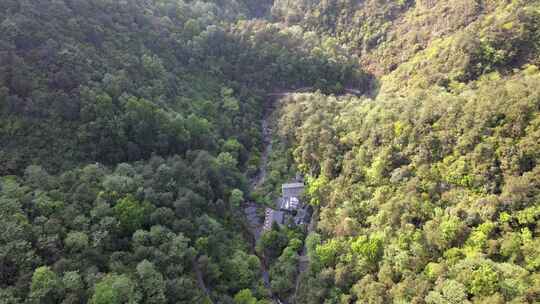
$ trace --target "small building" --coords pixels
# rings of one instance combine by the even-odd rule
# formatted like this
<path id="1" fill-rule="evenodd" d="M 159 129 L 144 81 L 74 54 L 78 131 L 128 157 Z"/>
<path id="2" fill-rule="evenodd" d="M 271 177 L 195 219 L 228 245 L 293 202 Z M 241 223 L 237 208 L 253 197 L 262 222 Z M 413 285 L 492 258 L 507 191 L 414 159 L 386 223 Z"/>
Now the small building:
<path id="1" fill-rule="evenodd" d="M 304 189 L 304 183 L 294 182 L 296 183 L 288 183 L 282 185 L 282 197 L 279 204 L 278 208 L 285 211 L 293 211 L 298 209 L 302 207 L 300 201 L 301 196 L 303 195 Z"/>
<path id="2" fill-rule="evenodd" d="M 282 196 L 276 203 L 276 210 L 269 208 L 266 209 L 264 228 L 264 230 L 270 230 L 274 222 L 280 225 L 285 225 L 285 223 L 291 223 L 295 225 L 302 225 L 310 222 L 312 210 L 309 205 L 304 205 L 301 200 L 304 193 L 305 184 L 301 182 L 294 182 L 292 183 L 287 183 L 282 185 Z M 297 178 L 296 181 L 301 180 Z"/>

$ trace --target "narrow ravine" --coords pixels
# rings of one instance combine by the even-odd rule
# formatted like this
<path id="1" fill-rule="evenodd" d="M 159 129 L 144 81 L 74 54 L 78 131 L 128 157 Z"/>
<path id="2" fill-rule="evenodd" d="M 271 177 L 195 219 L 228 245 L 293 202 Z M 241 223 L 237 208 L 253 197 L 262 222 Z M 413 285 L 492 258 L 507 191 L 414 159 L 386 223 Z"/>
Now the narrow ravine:
<path id="1" fill-rule="evenodd" d="M 277 96 L 273 94 L 269 94 L 266 98 L 263 113 L 263 117 L 261 122 L 263 151 L 261 157 L 261 161 L 256 175 L 251 179 L 250 186 L 252 191 L 263 184 L 266 178 L 269 157 L 272 151 L 272 130 L 270 120 L 273 113 L 276 100 L 283 95 Z M 250 235 L 250 241 L 252 248 L 252 253 L 257 255 L 260 260 L 262 278 L 265 286 L 273 302 L 280 304 L 282 303 L 277 296 L 272 293 L 267 263 L 265 258 L 257 253 L 255 249 L 256 244 L 263 232 L 263 222 L 257 214 L 259 209 L 265 207 L 255 203 L 257 202 L 245 202 L 243 208 L 243 212 L 246 218 Z"/>
<path id="2" fill-rule="evenodd" d="M 260 165 L 258 169 L 258 173 L 256 175 L 251 181 L 251 191 L 258 187 L 265 181 L 267 173 L 268 159 L 272 151 L 272 129 L 269 121 L 273 113 L 275 105 L 275 101 L 280 97 L 269 95 L 266 100 L 263 112 L 263 117 L 261 122 L 263 151 L 262 153 Z"/>
<path id="3" fill-rule="evenodd" d="M 268 268 L 268 264 L 264 256 L 257 253 L 255 247 L 263 232 L 264 221 L 259 216 L 259 210 L 267 207 L 252 201 L 247 201 L 242 204 L 242 212 L 245 219 L 244 224 L 245 237 L 249 239 L 251 253 L 256 255 L 260 260 L 261 269 L 260 270 L 264 285 L 273 302 L 277 304 L 287 304 L 287 302 L 296 303 L 296 299 L 302 273 L 308 270 L 309 266 L 309 261 L 305 245 L 299 257 L 299 263 L 295 282 L 294 291 L 291 296 L 287 301 L 280 299 L 272 292 Z M 262 137 L 262 152 L 261 159 L 257 173 L 250 180 L 250 190 L 253 191 L 264 184 L 267 176 L 269 158 L 272 151 L 272 140 L 273 138 L 272 119 L 277 101 L 290 94 L 311 91 L 312 87 L 306 87 L 291 91 L 284 90 L 267 94 L 263 111 L 263 116 L 261 121 Z M 203 278 L 195 262 L 194 263 L 194 268 L 196 272 L 199 286 L 211 301 L 211 294 L 209 289 L 205 286 Z M 349 94 L 356 94 L 360 91 L 346 88 L 345 92 Z M 314 224 L 312 220 L 308 229 L 308 233 L 314 230 Z"/>
<path id="4" fill-rule="evenodd" d="M 264 285 L 274 303 L 279 304 L 284 304 L 279 298 L 272 293 L 267 263 L 264 257 L 258 254 L 255 248 L 258 240 L 262 234 L 264 223 L 257 214 L 259 209 L 264 207 L 252 201 L 243 202 L 242 209 L 242 213 L 246 220 L 244 225 L 245 235 L 249 240 L 251 253 L 257 255 L 260 260 L 261 269 L 260 270 Z M 272 151 L 272 130 L 270 120 L 273 113 L 276 100 L 288 94 L 288 92 L 281 92 L 267 95 L 265 102 L 263 113 L 263 117 L 261 121 L 263 150 L 260 163 L 257 174 L 250 179 L 250 190 L 252 191 L 263 184 L 266 178 L 267 174 L 268 159 Z M 211 293 L 209 289 L 206 285 L 201 271 L 195 257 L 192 264 L 199 287 L 211 303 L 214 303 L 211 297 Z"/>
<path id="5" fill-rule="evenodd" d="M 265 287 L 274 303 L 279 304 L 284 304 L 278 297 L 272 293 L 267 263 L 264 257 L 259 255 L 255 249 L 257 242 L 262 234 L 264 224 L 258 215 L 258 210 L 265 207 L 252 201 L 245 201 L 242 206 L 242 212 L 245 219 L 244 223 L 245 237 L 249 239 L 251 253 L 257 255 L 261 262 L 261 274 Z M 269 157 L 272 151 L 272 130 L 270 120 L 274 110 L 275 102 L 280 98 L 288 94 L 288 92 L 268 94 L 264 104 L 263 117 L 261 121 L 263 151 L 261 157 L 261 161 L 256 175 L 250 179 L 250 190 L 252 191 L 263 184 L 267 175 L 267 169 Z M 210 290 L 205 284 L 204 280 L 196 259 L 194 259 L 192 264 L 194 269 L 199 287 L 204 293 L 209 300 L 213 303 Z"/>
<path id="6" fill-rule="evenodd" d="M 307 92 L 313 89 L 310 87 L 306 87 L 291 91 L 286 90 L 271 93 L 267 95 L 265 102 L 261 124 L 262 132 L 262 142 L 263 146 L 260 165 L 257 173 L 250 181 L 251 192 L 263 184 L 267 175 L 269 158 L 272 151 L 272 146 L 273 132 L 271 120 L 275 109 L 276 102 L 280 99 L 292 93 Z M 261 273 L 264 284 L 274 303 L 281 304 L 286 304 L 285 299 L 280 299 L 272 293 L 267 261 L 255 251 L 255 247 L 257 242 L 262 235 L 264 223 L 258 215 L 258 210 L 262 209 L 266 207 L 251 201 L 248 201 L 243 203 L 243 213 L 247 224 L 245 229 L 249 231 L 249 235 L 252 253 L 257 255 L 261 262 Z M 292 302 L 296 302 L 296 295 L 300 280 L 301 274 L 308 269 L 308 263 L 305 247 L 301 254 L 298 269 L 298 274 L 294 290 Z M 312 224 L 309 230 L 312 230 Z"/>

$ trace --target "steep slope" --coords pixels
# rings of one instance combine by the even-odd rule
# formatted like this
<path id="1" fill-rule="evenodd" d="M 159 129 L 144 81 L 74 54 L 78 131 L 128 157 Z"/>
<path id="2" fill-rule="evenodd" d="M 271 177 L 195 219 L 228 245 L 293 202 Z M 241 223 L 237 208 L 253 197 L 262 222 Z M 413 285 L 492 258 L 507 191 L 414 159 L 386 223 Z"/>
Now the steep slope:
<path id="1" fill-rule="evenodd" d="M 411 78 L 409 82 L 422 83 L 422 77 L 439 79 L 429 79 L 430 84 L 440 81 L 450 81 L 452 77 L 462 81 L 471 80 L 488 71 L 518 67 L 528 61 L 538 62 L 538 58 L 534 58 L 538 50 L 538 1 L 371 1 L 275 1 L 272 11 L 277 19 L 319 33 L 325 40 L 344 45 L 349 52 L 356 54 L 364 69 L 380 77 L 399 69 L 396 74 L 402 78 L 393 79 L 387 83 L 401 83 L 405 77 Z M 430 70 L 430 66 L 443 67 L 443 70 Z M 456 72 L 454 68 L 466 70 L 461 74 L 461 70 Z"/>
<path id="2" fill-rule="evenodd" d="M 2 32 L 9 34 L 1 37 L 0 70 L 0 112 L 2 116 L 0 138 L 4 144 L 0 152 L 0 159 L 5 165 L 0 169 L 0 173 L 20 173 L 27 164 L 39 163 L 51 170 L 70 168 L 81 162 L 100 161 L 108 164 L 146 159 L 153 153 L 164 156 L 199 149 L 215 151 L 220 139 L 234 137 L 245 149 L 242 158 L 245 163 L 250 151 L 255 151 L 260 140 L 257 122 L 261 116 L 261 93 L 271 88 L 314 85 L 329 92 L 340 88 L 355 78 L 353 64 L 334 57 L 331 48 L 315 52 L 316 38 L 303 43 L 303 32 L 291 32 L 263 21 L 234 23 L 247 9 L 242 6 L 198 1 L 188 4 L 176 1 L 132 1 L 120 2 L 67 0 L 50 2 L 12 1 L 2 2 L 0 16 Z"/>
<path id="3" fill-rule="evenodd" d="M 0 240 L 0 301 L 11 303 L 232 303 L 234 298 L 248 295 L 262 300 L 270 298 L 261 279 L 259 258 L 249 253 L 249 244 L 243 235 L 238 206 L 250 195 L 247 179 L 256 174 L 262 147 L 260 121 L 263 115 L 262 103 L 267 91 L 308 86 L 327 92 L 337 92 L 351 84 L 362 83 L 364 76 L 338 46 L 322 46 L 318 36 L 306 36 L 302 30 L 251 18 L 265 16 L 269 7 L 262 1 L 108 1 L 98 0 L 12 1 L 0 2 L 0 100 L 0 176 Z"/>
<path id="4" fill-rule="evenodd" d="M 308 198 L 320 213 L 317 231 L 306 238 L 310 268 L 303 276 L 297 295 L 298 303 L 534 303 L 539 301 L 538 239 L 540 223 L 538 120 L 540 116 L 539 64 L 540 56 L 539 1 L 320 1 L 298 2 L 276 1 L 273 15 L 285 22 L 319 33 L 324 41 L 340 44 L 350 52 L 356 54 L 363 67 L 379 76 L 379 89 L 375 98 L 338 97 L 321 94 L 297 94 L 283 101 L 278 129 L 290 162 L 282 167 L 297 166 L 308 178 Z"/>
<path id="5" fill-rule="evenodd" d="M 423 91 L 403 97 L 381 96 L 373 100 L 350 97 L 339 98 L 317 94 L 299 94 L 284 101 L 280 125 L 281 132 L 291 144 L 295 162 L 308 176 L 310 200 L 321 210 L 317 231 L 307 239 L 311 267 L 298 297 L 300 303 L 389 303 L 393 302 L 444 303 L 452 299 L 461 303 L 536 303 L 539 299 L 540 183 L 540 137 L 540 73 L 537 67 L 530 66 L 508 77 L 484 77 L 452 93 L 438 90 Z"/>

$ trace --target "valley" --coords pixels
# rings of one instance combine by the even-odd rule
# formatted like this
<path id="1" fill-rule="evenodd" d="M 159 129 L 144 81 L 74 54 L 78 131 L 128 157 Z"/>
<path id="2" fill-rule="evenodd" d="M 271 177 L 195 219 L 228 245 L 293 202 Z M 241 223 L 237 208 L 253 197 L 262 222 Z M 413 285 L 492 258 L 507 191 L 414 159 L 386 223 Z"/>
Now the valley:
<path id="1" fill-rule="evenodd" d="M 276 0 L 270 1 L 240 0 L 1 0 L 0 5 L 0 273 L 0 304 L 281 304 L 353 304 L 368 303 L 467 304 L 540 303 L 540 1 L 536 0 L 399 0 Z"/>

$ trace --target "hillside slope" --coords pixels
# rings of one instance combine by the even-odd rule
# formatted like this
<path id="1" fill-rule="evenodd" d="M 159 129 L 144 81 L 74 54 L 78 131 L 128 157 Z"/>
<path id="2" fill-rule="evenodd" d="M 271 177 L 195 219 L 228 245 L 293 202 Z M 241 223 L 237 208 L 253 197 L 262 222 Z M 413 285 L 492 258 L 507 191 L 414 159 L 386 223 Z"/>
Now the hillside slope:
<path id="1" fill-rule="evenodd" d="M 311 268 L 303 274 L 297 297 L 299 303 L 535 303 L 540 301 L 539 251 L 540 205 L 539 170 L 540 64 L 540 2 L 534 1 L 305 1 L 297 2 L 277 1 L 272 9 L 276 18 L 319 33 L 325 39 L 344 46 L 368 70 L 379 76 L 377 97 L 338 97 L 321 94 L 296 94 L 282 101 L 279 123 L 279 132 L 294 165 L 308 177 L 308 200 L 319 210 L 317 231 L 306 238 Z"/>
<path id="2" fill-rule="evenodd" d="M 292 144 L 294 158 L 298 165 L 308 176 L 310 201 L 321 210 L 317 232 L 307 237 L 311 267 L 305 278 L 300 303 L 388 303 L 392 302 L 439 303 L 455 298 L 460 302 L 533 303 L 539 300 L 539 252 L 540 146 L 540 73 L 534 66 L 507 78 L 484 79 L 467 85 L 458 92 L 430 91 L 404 97 L 381 97 L 374 99 L 338 98 L 315 94 L 299 94 L 285 100 L 280 126 L 281 132 Z"/>
<path id="3" fill-rule="evenodd" d="M 273 88 L 316 86 L 330 93 L 356 78 L 354 65 L 345 58 L 337 58 L 331 48 L 315 50 L 317 37 L 305 41 L 302 32 L 293 32 L 263 20 L 235 22 L 250 11 L 240 4 L 203 2 L 199 1 L 188 4 L 176 1 L 130 1 L 122 2 L 92 1 L 65 1 L 36 3 L 29 1 L 6 1 L 1 4 L 0 16 L 2 32 L 9 34 L 0 37 L 0 106 L 1 124 L 0 139 L 4 144 L 0 152 L 0 159 L 5 165 L 0 170 L 0 174 L 19 173 L 29 164 L 38 163 L 50 170 L 71 169 L 79 163 L 96 161 L 112 164 L 149 158 L 152 153 L 167 156 L 197 149 L 216 150 L 220 139 L 235 137 L 245 149 L 242 158 L 249 158 L 248 152 L 257 150 L 260 141 L 259 123 L 264 93 Z"/>

